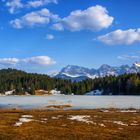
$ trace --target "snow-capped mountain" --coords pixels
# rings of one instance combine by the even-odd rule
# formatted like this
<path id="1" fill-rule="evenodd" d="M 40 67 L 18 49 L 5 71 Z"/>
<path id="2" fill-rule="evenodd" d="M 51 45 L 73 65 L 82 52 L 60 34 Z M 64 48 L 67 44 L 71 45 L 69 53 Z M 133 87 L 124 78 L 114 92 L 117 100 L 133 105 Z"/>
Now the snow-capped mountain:
<path id="1" fill-rule="evenodd" d="M 100 67 L 97 69 L 91 69 L 83 67 L 73 65 L 69 65 L 65 67 L 56 75 L 55 76 L 56 78 L 71 79 L 73 81 L 79 81 L 84 80 L 88 78 L 95 79 L 93 78 L 99 77 L 103 77 L 111 75 L 115 75 L 115 76 L 127 73 L 136 73 L 140 72 L 140 63 L 135 63 L 131 66 L 125 65 L 119 66 L 121 67 L 116 67 L 110 66 L 105 64 Z"/>

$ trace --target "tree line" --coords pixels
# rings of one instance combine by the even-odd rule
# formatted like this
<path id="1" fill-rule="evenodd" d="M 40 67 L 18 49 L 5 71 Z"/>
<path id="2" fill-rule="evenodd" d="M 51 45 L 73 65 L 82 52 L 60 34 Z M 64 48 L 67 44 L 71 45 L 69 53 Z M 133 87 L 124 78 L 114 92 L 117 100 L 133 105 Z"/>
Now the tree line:
<path id="1" fill-rule="evenodd" d="M 14 94 L 21 95 L 28 93 L 32 95 L 36 94 L 35 93 L 35 90 L 39 90 L 41 89 L 49 91 L 53 89 L 57 89 L 57 90 L 61 91 L 62 94 L 70 94 L 72 93 L 76 95 L 82 95 L 86 93 L 87 92 L 94 90 L 101 90 L 103 91 L 103 95 L 140 95 L 140 75 L 139 73 L 131 74 L 125 74 L 118 76 L 108 76 L 100 78 L 93 79 L 89 79 L 79 82 L 73 82 L 70 80 L 66 80 L 62 79 L 52 78 L 44 74 L 31 73 L 27 73 L 23 71 L 14 69 L 4 69 L 0 70 L 0 93 L 4 93 L 7 91 L 15 90 Z"/>

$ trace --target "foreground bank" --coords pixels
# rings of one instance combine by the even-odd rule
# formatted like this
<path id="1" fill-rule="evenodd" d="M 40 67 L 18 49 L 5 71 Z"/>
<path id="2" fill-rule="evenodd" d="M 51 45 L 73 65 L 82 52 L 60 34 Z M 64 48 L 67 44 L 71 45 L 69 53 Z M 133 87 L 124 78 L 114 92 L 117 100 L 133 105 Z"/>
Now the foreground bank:
<path id="1" fill-rule="evenodd" d="M 104 109 L 88 110 L 65 110 L 67 111 L 59 110 L 52 111 L 48 110 L 11 110 L 0 109 L 0 139 L 3 140 L 28 140 L 26 139 L 33 140 L 88 140 L 98 140 L 96 139 L 105 140 L 113 140 L 111 139 L 120 140 L 140 140 L 140 110 L 136 110 L 132 109 L 128 110 Z"/>

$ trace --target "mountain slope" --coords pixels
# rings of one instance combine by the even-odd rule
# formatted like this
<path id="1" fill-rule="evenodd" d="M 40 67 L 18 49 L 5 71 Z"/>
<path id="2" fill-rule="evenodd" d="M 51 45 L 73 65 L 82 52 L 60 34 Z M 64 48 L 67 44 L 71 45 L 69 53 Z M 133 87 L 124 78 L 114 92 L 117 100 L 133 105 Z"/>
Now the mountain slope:
<path id="1" fill-rule="evenodd" d="M 0 95 L 11 95 L 11 93 L 17 95 L 24 95 L 29 94 L 34 95 L 38 90 L 40 91 L 45 90 L 46 92 L 55 91 L 59 91 L 63 94 L 69 94 L 82 95 L 88 92 L 93 91 L 102 91 L 103 96 L 104 95 L 140 95 L 140 73 L 136 74 L 125 74 L 118 76 L 107 76 L 103 78 L 99 78 L 91 80 L 92 79 L 88 79 L 84 81 L 78 82 L 72 82 L 69 80 L 60 79 L 52 78 L 44 74 L 30 73 L 26 73 L 26 72 L 14 69 L 2 69 L 4 70 L 0 70 Z M 133 65 L 131 70 L 133 71 L 131 72 L 139 71 L 139 67 L 135 67 L 135 65 Z"/>
<path id="2" fill-rule="evenodd" d="M 135 63 L 131 66 L 125 65 L 119 66 L 121 67 L 116 67 L 110 66 L 105 64 L 100 67 L 97 69 L 91 69 L 83 67 L 73 65 L 69 65 L 65 67 L 55 76 L 56 78 L 69 79 L 73 81 L 81 81 L 89 78 L 94 79 L 98 77 L 103 77 L 113 75 L 118 76 L 118 75 L 133 73 L 139 73 L 140 71 L 140 63 Z"/>

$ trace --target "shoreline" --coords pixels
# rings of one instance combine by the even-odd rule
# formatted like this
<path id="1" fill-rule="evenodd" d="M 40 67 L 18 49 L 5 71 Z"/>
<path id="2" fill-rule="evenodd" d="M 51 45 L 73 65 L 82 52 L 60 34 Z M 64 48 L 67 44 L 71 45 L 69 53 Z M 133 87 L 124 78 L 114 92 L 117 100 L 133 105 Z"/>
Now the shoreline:
<path id="1" fill-rule="evenodd" d="M 92 108 L 94 109 L 88 108 L 90 109 L 86 108 L 72 108 L 71 106 L 67 105 L 65 106 L 67 107 L 62 107 L 62 105 L 59 106 L 51 105 L 47 107 L 37 108 L 27 108 L 13 107 L 0 107 L 0 111 L 3 110 L 14 110 L 29 111 L 33 111 L 31 110 L 40 111 L 85 111 L 85 110 L 89 111 L 104 110 L 117 111 L 128 110 L 132 111 L 130 110 L 140 111 L 140 109 L 136 108 L 102 108 L 104 107 L 100 108 Z"/>
<path id="2" fill-rule="evenodd" d="M 126 109 L 131 108 L 140 109 L 140 103 L 139 105 L 140 97 L 140 96 L 85 96 L 81 95 L 77 96 L 76 95 L 72 96 L 66 95 L 59 96 L 54 95 L 56 96 L 1 96 L 0 99 L 0 107 L 9 108 L 27 108 L 32 109 L 41 108 L 45 108 L 49 107 L 53 108 L 59 108 L 76 109 L 88 109 L 107 108 L 111 108 Z"/>

